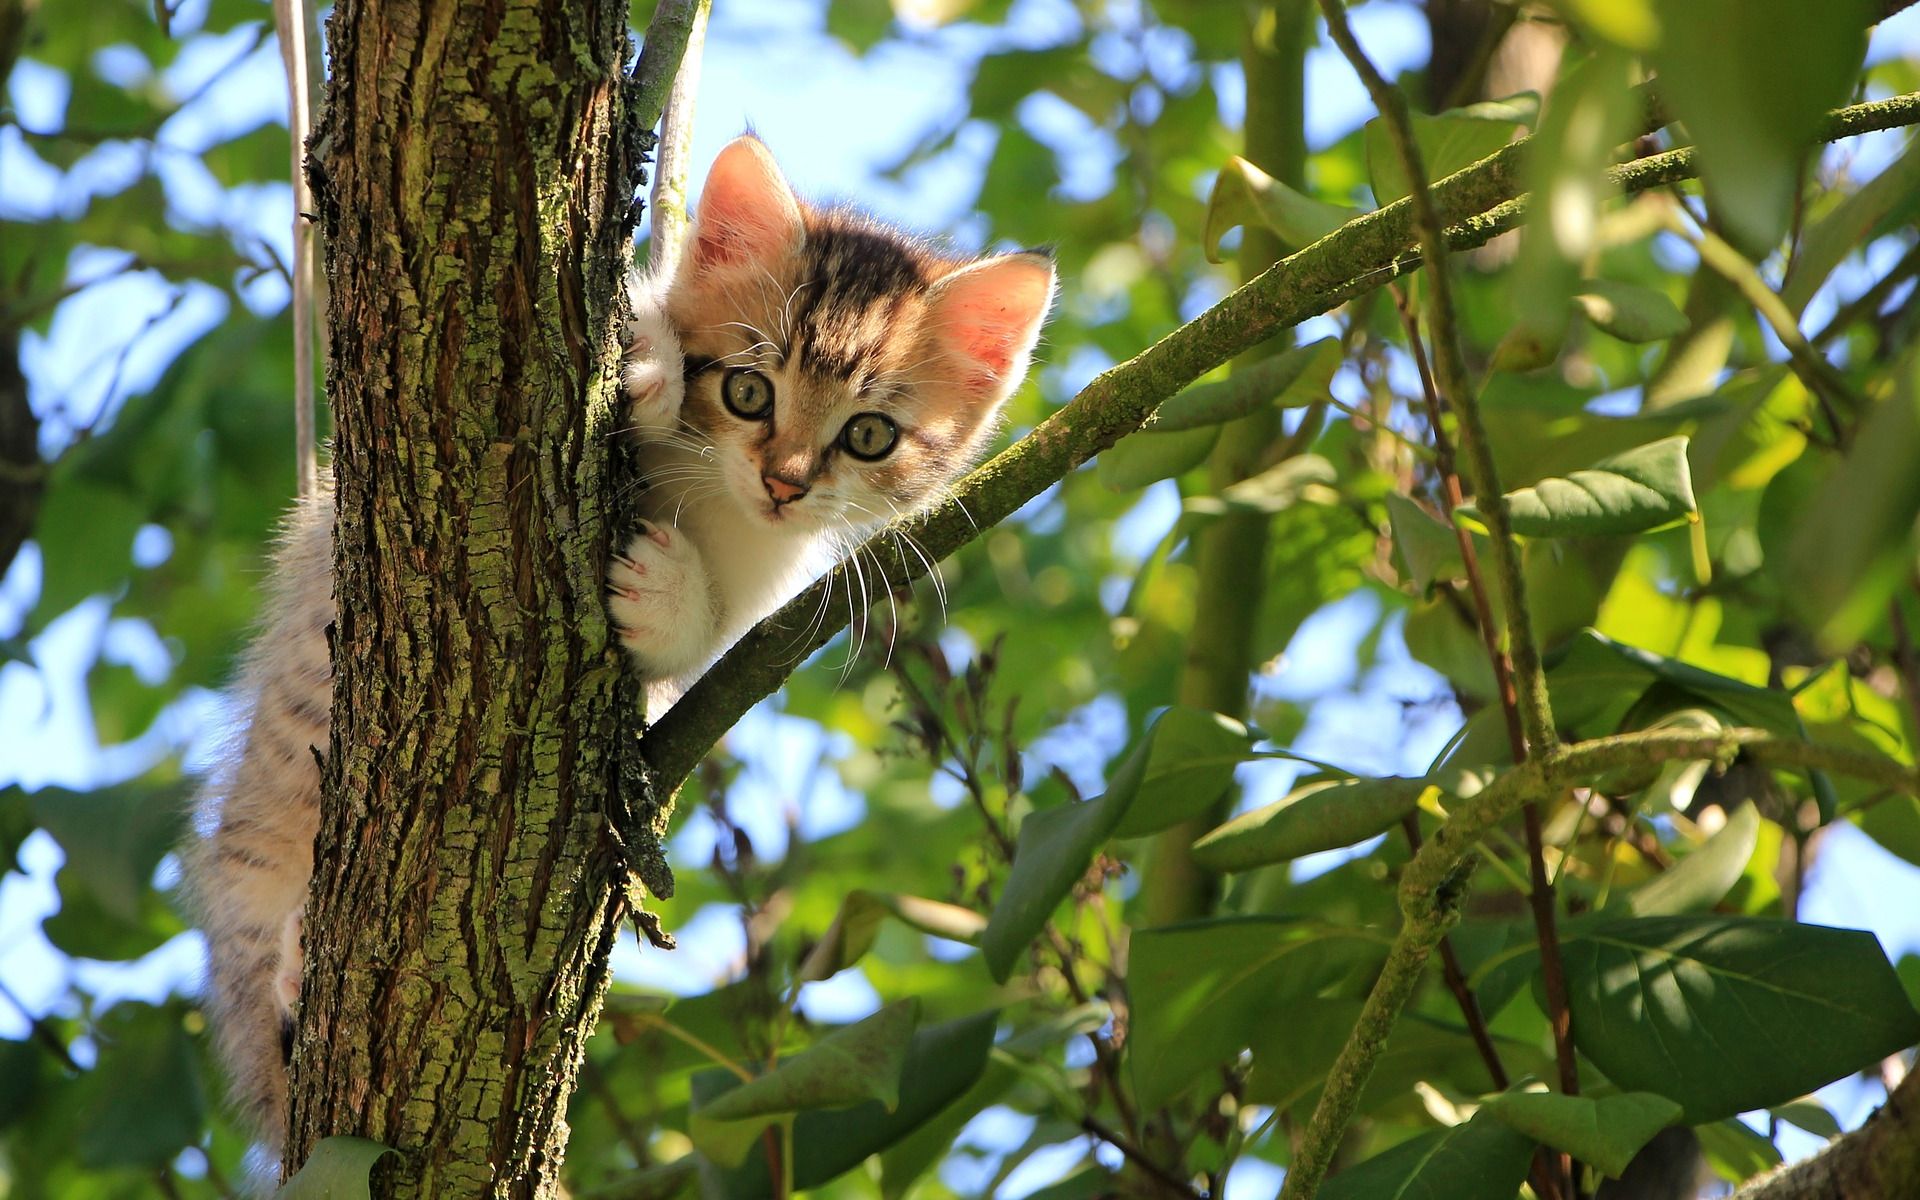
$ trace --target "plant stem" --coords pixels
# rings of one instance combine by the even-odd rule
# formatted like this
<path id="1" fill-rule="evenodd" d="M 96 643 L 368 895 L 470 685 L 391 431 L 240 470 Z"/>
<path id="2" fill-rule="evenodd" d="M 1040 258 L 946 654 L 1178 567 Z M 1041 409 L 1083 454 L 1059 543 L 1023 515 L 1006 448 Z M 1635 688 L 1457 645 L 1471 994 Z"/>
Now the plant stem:
<path id="1" fill-rule="evenodd" d="M 1446 229 L 1429 190 L 1426 171 L 1404 94 L 1381 76 L 1352 33 L 1342 0 L 1319 0 L 1331 37 L 1353 66 L 1386 122 L 1407 182 L 1426 270 L 1425 280 L 1434 387 L 1457 418 L 1475 495 L 1485 515 L 1493 561 L 1501 585 L 1507 637 L 1504 648 L 1496 644 L 1485 585 L 1475 587 L 1480 622 L 1496 672 L 1516 763 L 1552 748 L 1557 741 L 1543 669 L 1532 629 L 1519 550 L 1511 532 L 1505 497 L 1461 344 L 1447 264 Z M 1549 1021 L 1553 1032 L 1560 1085 L 1567 1095 L 1577 1094 L 1579 1084 L 1564 971 L 1560 955 L 1553 894 L 1545 869 L 1540 817 L 1535 804 L 1522 808 L 1530 866 L 1529 898 L 1541 952 Z M 1577 1196 L 1577 1176 L 1570 1158 L 1561 1157 L 1565 1193 Z M 1463 533 L 1461 541 L 1470 563 L 1472 549 Z"/>
<path id="2" fill-rule="evenodd" d="M 310 24 L 304 0 L 273 0 L 275 25 L 287 80 L 289 102 L 290 174 L 293 192 L 292 260 L 289 267 L 293 329 L 296 462 L 296 495 L 303 500 L 317 488 L 317 453 L 314 343 L 319 311 L 316 302 L 317 269 L 316 233 L 312 218 L 314 203 L 305 167 L 307 140 L 312 128 L 312 101 L 315 89 L 311 74 L 312 60 L 306 32 Z"/>
<path id="3" fill-rule="evenodd" d="M 1262 513 L 1238 513 L 1205 523 L 1192 536 L 1198 582 L 1193 617 L 1178 689 L 1179 703 L 1238 718 L 1246 715 L 1254 630 L 1261 608 L 1270 517 Z M 1244 156 L 1277 179 L 1296 187 L 1304 185 L 1304 56 L 1311 30 L 1307 0 L 1275 0 L 1249 9 L 1244 20 L 1242 59 L 1247 88 Z M 1210 811 L 1154 837 L 1142 883 L 1142 904 L 1148 926 L 1201 917 L 1212 908 L 1219 878 L 1193 861 L 1191 846 L 1196 839 L 1223 819 L 1233 799 L 1230 790 Z M 1281 432 L 1280 414 L 1268 403 L 1223 426 L 1207 471 L 1214 493 L 1259 471 L 1263 455 Z M 1283 256 L 1284 247 L 1270 231 L 1248 228 L 1240 252 L 1242 280 L 1257 278 Z M 1257 374 L 1260 362 L 1282 347 L 1256 344 L 1234 363 L 1234 375 Z"/>
<path id="4" fill-rule="evenodd" d="M 652 225 L 649 247 L 649 269 L 654 276 L 669 277 L 677 264 L 688 222 L 687 192 L 694 108 L 701 71 L 705 34 L 712 0 L 684 0 L 679 7 L 690 8 L 673 83 L 664 100 L 660 118 L 661 130 L 655 152 L 654 175 L 651 197 Z M 679 13 L 675 13 L 675 34 L 679 32 Z M 650 25 L 649 46 L 654 36 Z"/>
<path id="5" fill-rule="evenodd" d="M 1340 1053 L 1289 1169 L 1281 1200 L 1303 1200 L 1314 1195 L 1329 1166 L 1379 1052 L 1440 936 L 1457 920 L 1476 844 L 1528 801 L 1574 785 L 1610 769 L 1635 764 L 1707 760 L 1723 768 L 1740 755 L 1768 767 L 1818 768 L 1852 776 L 1910 796 L 1920 796 L 1920 771 L 1879 754 L 1786 737 L 1754 728 L 1732 728 L 1713 734 L 1671 729 L 1641 731 L 1553 747 L 1506 772 L 1482 791 L 1459 805 L 1403 870 L 1398 891 L 1404 920 L 1359 1020 Z"/>

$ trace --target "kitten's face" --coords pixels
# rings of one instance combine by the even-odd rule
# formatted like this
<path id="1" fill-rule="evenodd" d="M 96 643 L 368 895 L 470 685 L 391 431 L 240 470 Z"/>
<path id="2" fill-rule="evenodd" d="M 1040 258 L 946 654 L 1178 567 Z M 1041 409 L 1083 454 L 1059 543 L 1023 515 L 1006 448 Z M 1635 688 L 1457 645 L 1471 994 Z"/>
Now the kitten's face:
<path id="1" fill-rule="evenodd" d="M 686 353 L 688 377 L 682 416 L 690 432 L 711 446 L 726 499 L 761 521 L 800 532 L 862 529 L 925 506 L 983 449 L 1002 401 L 1021 381 L 1052 291 L 1052 266 L 1040 255 L 1023 254 L 963 263 L 937 257 L 911 241 L 859 218 L 802 210 L 760 143 L 743 137 L 727 147 L 714 167 L 667 306 Z"/>

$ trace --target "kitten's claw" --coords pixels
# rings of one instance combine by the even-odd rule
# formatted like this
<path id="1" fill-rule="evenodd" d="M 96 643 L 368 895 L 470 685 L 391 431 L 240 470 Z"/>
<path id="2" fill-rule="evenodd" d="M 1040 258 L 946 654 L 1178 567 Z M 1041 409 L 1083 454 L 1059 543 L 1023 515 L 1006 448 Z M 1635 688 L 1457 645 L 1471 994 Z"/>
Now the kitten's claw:
<path id="1" fill-rule="evenodd" d="M 683 533 L 669 526 L 642 519 L 621 553 L 614 556 L 609 569 L 609 612 L 621 641 L 634 660 L 641 675 L 650 680 L 671 679 L 702 667 L 714 634 L 716 616 L 708 576 L 697 550 Z"/>

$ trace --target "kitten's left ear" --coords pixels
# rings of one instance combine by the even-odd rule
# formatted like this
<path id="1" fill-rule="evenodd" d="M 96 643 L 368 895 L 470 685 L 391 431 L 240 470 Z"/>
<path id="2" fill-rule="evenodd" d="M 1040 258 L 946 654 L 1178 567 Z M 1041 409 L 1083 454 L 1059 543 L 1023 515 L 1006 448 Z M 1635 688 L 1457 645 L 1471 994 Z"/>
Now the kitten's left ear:
<path id="1" fill-rule="evenodd" d="M 1053 264 L 1048 254 L 1030 251 L 988 258 L 957 270 L 934 283 L 929 296 L 929 317 L 937 338 L 962 366 L 960 384 L 969 396 L 991 406 L 1003 401 L 1024 378 L 1032 351 L 1051 304 L 1055 279 Z"/>

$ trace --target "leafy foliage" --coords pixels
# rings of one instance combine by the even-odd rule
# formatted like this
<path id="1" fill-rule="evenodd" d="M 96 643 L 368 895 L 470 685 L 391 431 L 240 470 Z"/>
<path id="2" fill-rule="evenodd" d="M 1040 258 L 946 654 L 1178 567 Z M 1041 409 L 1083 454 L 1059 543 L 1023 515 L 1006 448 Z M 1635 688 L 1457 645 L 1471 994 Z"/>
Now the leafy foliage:
<path id="1" fill-rule="evenodd" d="M 1222 1179 L 1287 1165 L 1402 923 L 1395 889 L 1411 857 L 1513 762 L 1488 642 L 1508 616 L 1482 521 L 1451 466 L 1464 431 L 1428 391 L 1420 276 L 1367 286 L 1270 355 L 1206 377 L 1082 471 L 946 565 L 942 595 L 901 596 L 811 665 L 681 797 L 680 890 L 663 915 L 723 969 L 677 997 L 617 981 L 571 1111 L 570 1181 L 582 1196 L 990 1195 L 1029 1163 L 1050 1162 L 1041 1196 L 1105 1196 L 1147 1180 L 1216 1195 Z M 1535 129 L 1521 244 L 1455 262 L 1460 331 L 1511 511 L 1560 737 L 1745 728 L 1913 763 L 1919 715 L 1920 349 L 1904 283 L 1920 271 L 1915 150 L 1895 132 L 1871 155 L 1814 151 L 1829 106 L 1920 87 L 1912 62 L 1863 58 L 1869 13 L 1854 3 L 1564 0 L 1567 50 L 1528 93 L 1418 113 L 1414 129 L 1434 178 L 1470 168 Z M 221 1113 L 192 982 L 143 1002 L 99 982 L 97 962 L 161 962 L 186 928 L 166 855 L 183 830 L 183 754 L 247 627 L 264 547 L 290 481 L 292 352 L 271 241 L 238 213 L 285 178 L 286 131 L 270 119 L 211 122 L 225 80 L 273 51 L 264 3 L 215 0 L 161 28 L 148 4 L 107 0 L 33 8 L 20 61 L 68 89 L 50 122 L 16 99 L 0 115 L 7 164 L 58 180 L 51 198 L 0 218 L 0 322 L 34 346 L 136 277 L 161 301 L 103 347 L 104 395 L 33 395 L 49 479 L 4 646 L 9 680 L 45 673 L 32 640 L 81 617 L 101 627 L 82 663 L 95 727 L 114 750 L 95 787 L 0 788 L 0 867 L 18 875 L 60 856 L 42 934 L 79 969 L 19 1040 L 0 1040 L 0 1195 L 231 1195 L 244 1172 L 244 1140 Z M 1661 1128 L 1690 1125 L 1714 1169 L 1737 1181 L 1778 1158 L 1735 1114 L 1768 1106 L 1806 1129 L 1838 1128 L 1810 1092 L 1920 1040 L 1912 993 L 1873 936 L 1798 922 L 1802 884 L 1836 824 L 1920 864 L 1920 802 L 1850 778 L 1736 758 L 1623 764 L 1539 799 L 1583 1094 L 1541 1093 L 1527 1081 L 1559 1078 L 1519 829 L 1490 838 L 1450 947 L 1465 981 L 1432 961 L 1381 1048 L 1327 1196 L 1515 1196 L 1541 1144 L 1616 1176 Z M 971 46 L 968 92 L 889 167 L 895 182 L 962 161 L 978 238 L 1054 245 L 1067 286 L 1038 383 L 1013 401 L 1014 431 L 1032 427 L 1096 371 L 1146 348 L 1236 282 L 1218 262 L 1267 235 L 1294 251 L 1409 189 L 1382 120 L 1317 141 L 1300 171 L 1262 156 L 1244 135 L 1242 43 L 1306 12 L 1281 3 L 1248 29 L 1236 4 L 1074 5 L 1044 31 L 1003 1 L 870 2 L 826 5 L 822 42 L 877 59 L 912 45 Z M 1794 357 L 1737 282 L 1701 260 L 1674 228 L 1727 235 L 1820 360 Z M 1702 182 L 1624 197 L 1600 177 L 1644 133 L 1650 148 L 1697 144 Z M 1192 849 L 1201 916 L 1172 924 L 1150 916 L 1143 892 L 1172 839 Z M 382 1147 L 326 1143 L 286 1194 L 363 1194 Z M 1252 614 L 1229 661 L 1195 661 L 1196 618 L 1225 589 Z M 1202 531 L 1240 522 L 1264 531 L 1260 555 L 1209 565 Z M 1650 132 L 1632 86 L 1651 68 L 1674 125 Z M 180 204 L 182 169 L 222 198 L 210 209 Z M 1475 70 L 1489 44 L 1424 74 Z"/>

